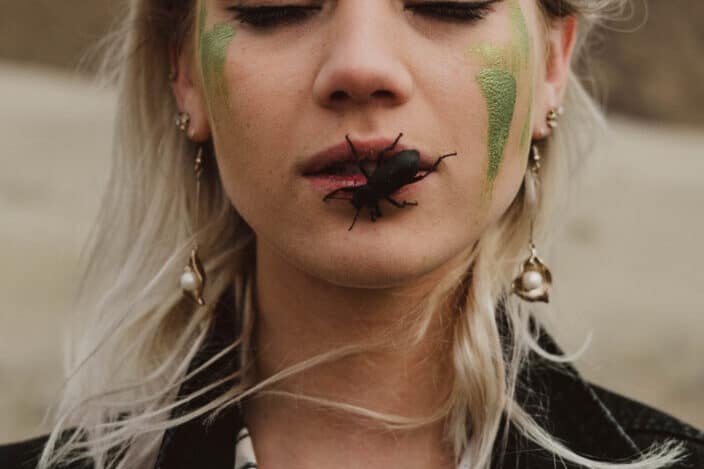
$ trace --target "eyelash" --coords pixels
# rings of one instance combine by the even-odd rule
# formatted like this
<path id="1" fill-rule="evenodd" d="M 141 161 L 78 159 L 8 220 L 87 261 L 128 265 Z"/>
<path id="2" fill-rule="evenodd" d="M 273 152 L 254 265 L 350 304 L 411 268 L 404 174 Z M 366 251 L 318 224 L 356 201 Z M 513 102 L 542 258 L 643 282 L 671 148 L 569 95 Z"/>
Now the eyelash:
<path id="1" fill-rule="evenodd" d="M 296 24 L 308 19 L 315 12 L 320 10 L 320 6 L 307 6 L 284 5 L 280 6 L 255 6 L 251 7 L 233 6 L 227 8 L 236 14 L 235 19 L 242 23 L 248 24 L 256 28 L 263 29 Z M 426 17 L 448 22 L 470 23 L 483 19 L 491 10 L 491 5 L 500 0 L 486 0 L 478 2 L 463 2 L 455 1 L 433 2 L 424 2 L 407 5 L 406 9 Z"/>
<path id="2" fill-rule="evenodd" d="M 312 6 L 302 6 L 285 5 L 281 6 L 258 6 L 250 7 L 232 6 L 227 9 L 237 14 L 236 19 L 242 23 L 249 24 L 257 28 L 268 28 L 281 25 L 289 25 L 301 22 L 309 17 L 314 12 L 320 9 L 320 7 Z"/>

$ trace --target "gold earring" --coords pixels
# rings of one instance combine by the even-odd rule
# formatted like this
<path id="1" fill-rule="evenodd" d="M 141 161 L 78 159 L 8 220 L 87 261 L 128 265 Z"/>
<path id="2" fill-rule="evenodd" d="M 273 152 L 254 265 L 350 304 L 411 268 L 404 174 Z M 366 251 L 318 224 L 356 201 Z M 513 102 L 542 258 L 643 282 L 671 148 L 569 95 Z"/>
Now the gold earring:
<path id="1" fill-rule="evenodd" d="M 180 279 L 180 285 L 185 295 L 189 297 L 201 306 L 205 305 L 202 295 L 206 280 L 205 270 L 199 257 L 198 250 L 198 245 L 196 241 L 191 251 L 188 265 L 186 265 Z M 202 162 L 203 146 L 199 145 L 196 155 L 194 168 L 196 177 L 196 203 L 195 224 L 196 230 L 199 225 L 200 191 L 200 179 L 202 171 Z"/>
<path id="2" fill-rule="evenodd" d="M 179 129 L 180 130 L 185 133 L 187 130 L 191 120 L 190 115 L 186 112 L 181 112 L 176 115 L 175 119 L 175 123 L 176 125 Z"/>
<path id="3" fill-rule="evenodd" d="M 560 106 L 556 108 L 552 108 L 548 113 L 547 118 L 547 125 L 552 129 L 557 128 L 559 124 L 559 120 L 560 116 L 564 113 L 564 107 Z"/>
<path id="4" fill-rule="evenodd" d="M 526 301 L 533 302 L 539 301 L 547 303 L 549 299 L 549 290 L 552 284 L 552 275 L 549 269 L 538 256 L 533 238 L 533 228 L 537 204 L 538 174 L 540 167 L 540 156 L 537 145 L 533 144 L 531 150 L 531 162 L 526 172 L 525 183 L 526 196 L 531 207 L 531 219 L 529 249 L 530 255 L 523 263 L 519 273 L 512 283 L 512 292 Z"/>

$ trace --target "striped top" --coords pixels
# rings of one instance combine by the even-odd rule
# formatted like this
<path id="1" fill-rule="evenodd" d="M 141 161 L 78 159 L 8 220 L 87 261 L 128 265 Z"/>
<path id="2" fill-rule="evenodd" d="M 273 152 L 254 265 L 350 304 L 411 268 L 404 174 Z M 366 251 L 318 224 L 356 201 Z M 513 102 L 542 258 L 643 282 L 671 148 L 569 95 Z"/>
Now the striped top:
<path id="1" fill-rule="evenodd" d="M 236 438 L 235 469 L 254 469 L 258 468 L 251 437 L 247 428 L 243 427 Z M 468 451 L 465 452 L 457 469 L 471 469 Z"/>
<path id="2" fill-rule="evenodd" d="M 236 441 L 236 448 L 235 469 L 252 469 L 257 468 L 257 464 L 252 443 L 252 441 L 247 428 L 243 426 L 238 435 Z"/>

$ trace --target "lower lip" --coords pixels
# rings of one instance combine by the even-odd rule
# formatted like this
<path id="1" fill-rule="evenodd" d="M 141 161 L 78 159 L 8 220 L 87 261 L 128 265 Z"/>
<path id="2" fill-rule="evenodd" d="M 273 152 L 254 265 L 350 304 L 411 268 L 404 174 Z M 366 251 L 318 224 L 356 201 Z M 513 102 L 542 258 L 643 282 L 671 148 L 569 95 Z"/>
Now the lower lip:
<path id="1" fill-rule="evenodd" d="M 305 177 L 315 188 L 326 195 L 335 190 L 346 187 L 364 186 L 367 182 L 367 178 L 362 174 L 353 174 L 351 175 L 314 175 Z M 393 194 L 408 194 L 415 191 L 427 178 L 415 183 L 404 185 Z M 424 174 L 419 172 L 418 175 Z"/>

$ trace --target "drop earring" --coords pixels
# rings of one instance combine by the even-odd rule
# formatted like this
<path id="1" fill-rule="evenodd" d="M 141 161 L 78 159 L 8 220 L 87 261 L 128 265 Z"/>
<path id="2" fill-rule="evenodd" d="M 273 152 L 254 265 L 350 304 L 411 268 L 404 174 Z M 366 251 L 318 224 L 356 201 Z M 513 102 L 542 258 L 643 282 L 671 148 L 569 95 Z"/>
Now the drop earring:
<path id="1" fill-rule="evenodd" d="M 537 255 L 533 237 L 533 229 L 538 198 L 537 194 L 539 182 L 540 156 L 537 145 L 533 144 L 531 150 L 530 164 L 525 176 L 525 196 L 530 207 L 531 216 L 529 250 L 531 254 L 523 263 L 519 273 L 512 283 L 512 292 L 524 300 L 531 302 L 549 302 L 549 290 L 552 284 L 552 275 L 549 269 Z"/>
<path id="2" fill-rule="evenodd" d="M 199 257 L 198 249 L 197 236 L 189 257 L 189 262 L 185 267 L 180 279 L 180 285 L 184 295 L 190 298 L 200 306 L 204 306 L 205 302 L 202 296 L 206 280 L 205 270 Z M 194 226 L 196 230 L 199 225 L 200 197 L 200 181 L 203 168 L 203 146 L 198 144 L 194 165 L 194 170 L 196 181 L 195 221 Z M 180 113 L 176 119 L 176 124 L 182 132 L 187 132 L 190 121 L 190 116 L 186 113 Z"/>

